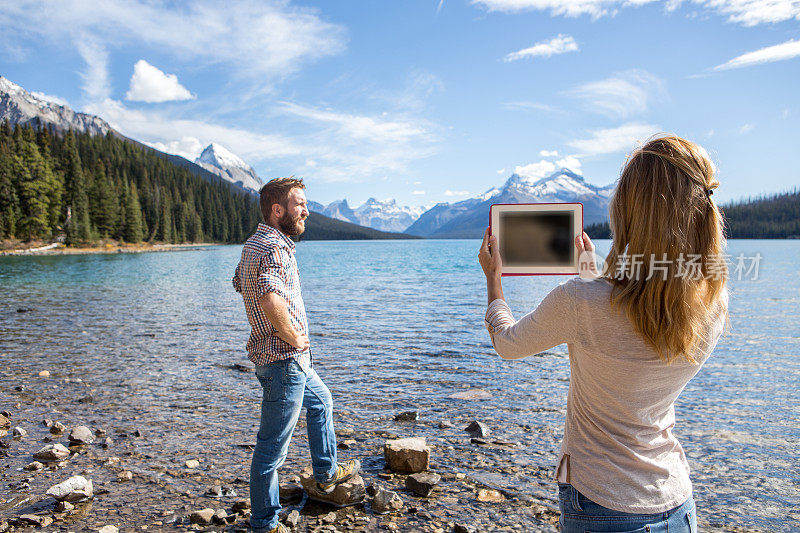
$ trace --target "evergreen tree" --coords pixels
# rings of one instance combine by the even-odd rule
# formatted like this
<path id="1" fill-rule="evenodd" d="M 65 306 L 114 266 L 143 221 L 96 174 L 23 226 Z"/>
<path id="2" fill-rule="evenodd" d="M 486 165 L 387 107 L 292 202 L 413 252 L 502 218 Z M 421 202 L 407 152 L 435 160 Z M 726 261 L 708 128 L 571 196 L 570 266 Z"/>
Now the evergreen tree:
<path id="1" fill-rule="evenodd" d="M 135 243 L 141 242 L 143 238 L 143 232 L 141 216 L 141 209 L 137 189 L 134 183 L 125 193 L 124 218 L 125 222 L 124 226 L 123 239 L 128 242 Z"/>

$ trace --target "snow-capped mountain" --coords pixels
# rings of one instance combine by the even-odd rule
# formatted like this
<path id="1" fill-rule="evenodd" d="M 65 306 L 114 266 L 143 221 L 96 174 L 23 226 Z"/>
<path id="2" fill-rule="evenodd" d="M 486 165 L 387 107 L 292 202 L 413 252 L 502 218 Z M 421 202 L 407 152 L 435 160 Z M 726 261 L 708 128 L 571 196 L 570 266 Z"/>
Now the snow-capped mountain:
<path id="1" fill-rule="evenodd" d="M 9 120 L 11 124 L 19 124 L 23 125 L 40 121 L 45 125 L 49 125 L 60 131 L 65 131 L 71 129 L 75 131 L 104 135 L 113 129 L 107 123 L 98 117 L 91 115 L 74 111 L 70 108 L 29 92 L 4 77 L 0 76 L 0 121 Z"/>
<path id="2" fill-rule="evenodd" d="M 613 190 L 613 185 L 598 187 L 586 182 L 583 177 L 563 167 L 549 176 L 539 179 L 514 174 L 508 178 L 502 188 L 494 188 L 479 196 L 452 204 L 440 203 L 420 216 L 405 232 L 410 234 L 428 237 L 455 238 L 479 238 L 488 224 L 489 206 L 498 203 L 581 202 L 584 207 L 584 224 L 586 225 L 607 220 L 609 198 Z"/>
<path id="3" fill-rule="evenodd" d="M 394 199 L 380 201 L 374 198 L 369 198 L 365 203 L 354 209 L 350 207 L 346 199 L 332 202 L 323 208 L 320 212 L 329 217 L 350 222 L 382 231 L 402 232 L 414 223 L 426 209 L 422 207 L 399 206 Z"/>
<path id="4" fill-rule="evenodd" d="M 194 162 L 209 171 L 216 174 L 222 178 L 247 190 L 258 193 L 263 184 L 262 180 L 259 178 L 254 169 L 240 158 L 222 146 L 216 143 L 210 143 L 202 152 Z"/>

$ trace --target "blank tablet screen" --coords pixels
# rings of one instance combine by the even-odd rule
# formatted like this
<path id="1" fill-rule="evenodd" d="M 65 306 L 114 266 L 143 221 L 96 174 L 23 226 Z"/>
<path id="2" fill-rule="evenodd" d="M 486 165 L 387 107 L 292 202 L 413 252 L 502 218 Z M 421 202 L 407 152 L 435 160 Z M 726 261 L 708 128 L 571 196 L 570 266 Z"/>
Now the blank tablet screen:
<path id="1" fill-rule="evenodd" d="M 571 265 L 573 258 L 573 211 L 550 211 L 546 212 L 499 212 L 499 218 L 501 235 L 500 252 L 504 265 L 511 266 L 552 265 L 552 266 Z"/>

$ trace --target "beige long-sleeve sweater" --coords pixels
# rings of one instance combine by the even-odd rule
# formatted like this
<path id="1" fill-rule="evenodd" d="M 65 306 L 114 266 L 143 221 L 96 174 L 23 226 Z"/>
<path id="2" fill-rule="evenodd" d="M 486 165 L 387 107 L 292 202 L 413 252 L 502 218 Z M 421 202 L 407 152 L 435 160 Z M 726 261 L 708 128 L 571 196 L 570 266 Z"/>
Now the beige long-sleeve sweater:
<path id="1" fill-rule="evenodd" d="M 636 331 L 622 310 L 613 310 L 610 305 L 611 283 L 603 279 L 587 281 L 574 278 L 559 285 L 549 293 L 535 310 L 516 322 L 505 300 L 495 299 L 487 309 L 486 322 L 495 350 L 503 359 L 515 359 L 537 354 L 564 343 L 569 347 L 570 377 L 565 428 L 555 477 L 571 484 L 588 498 L 605 507 L 629 513 L 654 513 L 666 511 L 683 503 L 692 494 L 689 467 L 682 447 L 672 432 L 675 422 L 674 402 L 689 381 L 697 372 L 713 349 L 724 328 L 727 294 L 717 321 L 708 331 L 695 366 L 680 357 L 671 364 L 666 364 Z"/>

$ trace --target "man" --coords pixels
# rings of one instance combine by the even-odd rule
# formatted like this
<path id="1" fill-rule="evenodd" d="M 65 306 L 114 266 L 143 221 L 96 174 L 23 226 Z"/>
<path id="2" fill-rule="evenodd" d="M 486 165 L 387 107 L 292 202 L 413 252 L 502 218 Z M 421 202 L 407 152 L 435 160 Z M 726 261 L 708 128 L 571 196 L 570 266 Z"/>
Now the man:
<path id="1" fill-rule="evenodd" d="M 284 462 L 291 437 L 303 405 L 307 410 L 307 430 L 318 497 L 331 493 L 336 485 L 352 478 L 360 468 L 359 460 L 337 463 L 337 447 L 333 423 L 332 400 L 330 392 L 313 368 L 313 358 L 308 336 L 308 328 L 295 255 L 295 245 L 289 237 L 303 234 L 308 213 L 302 180 L 291 178 L 277 178 L 268 182 L 260 191 L 260 205 L 264 221 L 245 243 L 233 280 L 234 289 L 242 294 L 251 332 L 247 347 L 250 360 L 256 365 L 255 371 L 263 390 L 260 425 L 251 465 L 250 482 L 251 513 L 250 524 L 254 531 L 276 533 L 289 532 L 278 520 L 280 507 L 277 470 Z"/>

